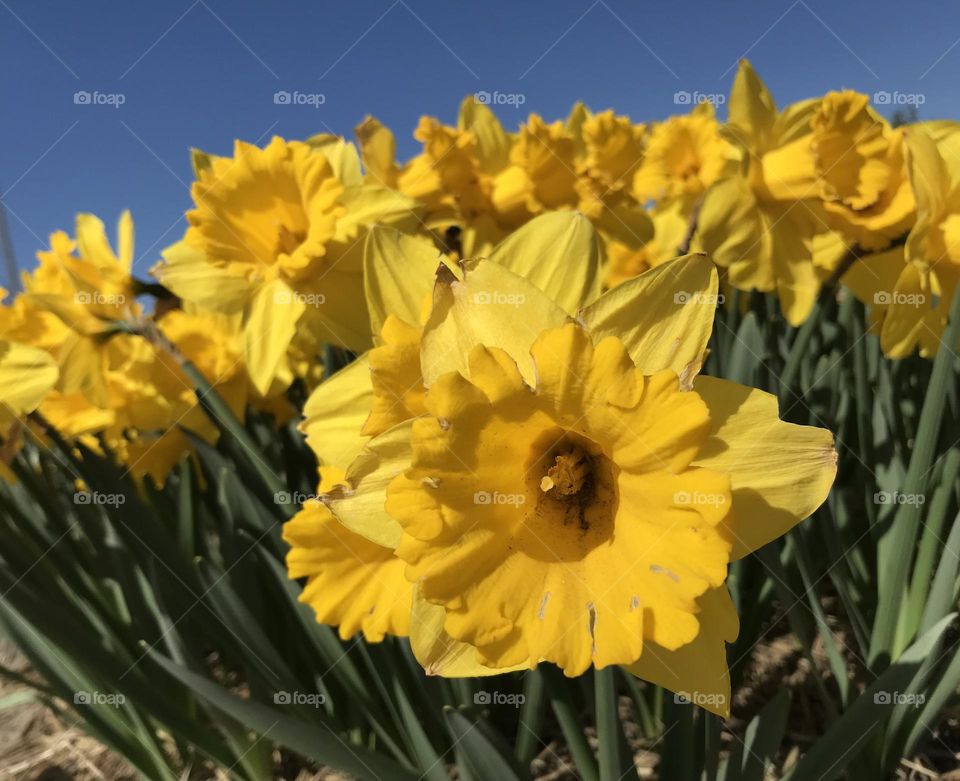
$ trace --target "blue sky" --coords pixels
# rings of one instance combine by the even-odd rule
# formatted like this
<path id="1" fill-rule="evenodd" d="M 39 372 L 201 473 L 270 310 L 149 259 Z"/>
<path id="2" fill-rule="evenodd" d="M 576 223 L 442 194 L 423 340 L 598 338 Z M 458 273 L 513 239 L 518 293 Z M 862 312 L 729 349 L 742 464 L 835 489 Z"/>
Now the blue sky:
<path id="1" fill-rule="evenodd" d="M 495 110 L 511 130 L 532 110 L 550 119 L 562 117 L 579 98 L 595 109 L 611 107 L 640 121 L 676 114 L 675 93 L 727 94 L 737 59 L 748 55 L 781 104 L 837 88 L 922 96 L 921 118 L 960 117 L 960 7 L 954 2 L 928 0 L 914 10 L 891 0 L 726 0 L 722 3 L 597 0 L 373 0 L 296 2 L 289 0 L 187 0 L 112 2 L 105 0 L 0 0 L 0 185 L 20 266 L 29 266 L 53 229 L 71 229 L 76 211 L 92 211 L 112 226 L 123 208 L 132 209 L 137 228 L 137 271 L 142 274 L 184 230 L 183 213 L 189 206 L 189 147 L 226 154 L 235 138 L 263 142 L 273 134 L 299 138 L 323 131 L 347 134 L 369 112 L 394 129 L 402 158 L 418 150 L 411 134 L 421 113 L 453 122 L 462 96 L 480 91 L 522 96 L 523 105 L 501 104 Z M 299 105 L 274 103 L 277 91 L 324 96 Z M 88 104 L 74 103 L 76 92 L 98 93 Z"/>

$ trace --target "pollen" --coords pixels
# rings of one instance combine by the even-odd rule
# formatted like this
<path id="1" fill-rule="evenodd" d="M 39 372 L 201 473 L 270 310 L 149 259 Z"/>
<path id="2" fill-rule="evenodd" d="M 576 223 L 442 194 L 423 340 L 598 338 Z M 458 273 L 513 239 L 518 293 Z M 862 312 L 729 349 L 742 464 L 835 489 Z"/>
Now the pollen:
<path id="1" fill-rule="evenodd" d="M 555 456 L 555 462 L 541 482 L 541 490 L 544 490 L 544 483 L 549 482 L 551 490 L 561 497 L 572 497 L 581 491 L 590 475 L 590 464 L 587 454 L 578 447 L 573 447 L 568 451 Z"/>

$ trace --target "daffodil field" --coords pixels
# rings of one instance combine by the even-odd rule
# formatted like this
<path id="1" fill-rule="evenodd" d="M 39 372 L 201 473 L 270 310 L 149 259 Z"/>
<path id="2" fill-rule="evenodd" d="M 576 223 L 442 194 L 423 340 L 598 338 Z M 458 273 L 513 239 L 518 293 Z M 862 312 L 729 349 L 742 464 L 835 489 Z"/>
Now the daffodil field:
<path id="1" fill-rule="evenodd" d="M 195 177 L 186 230 L 143 279 L 133 273 L 134 217 L 122 214 L 114 237 L 97 216 L 80 214 L 71 233 L 57 232 L 0 310 L 0 625 L 30 661 L 31 673 L 3 669 L 151 779 L 357 778 L 378 780 L 638 779 L 730 781 L 929 778 L 956 768 L 960 749 L 960 513 L 960 122 L 885 120 L 862 94 L 843 90 L 781 107 L 747 61 L 739 63 L 722 120 L 708 101 L 679 116 L 642 122 L 576 104 L 566 119 L 549 122 L 534 114 L 514 132 L 473 96 L 462 102 L 456 127 L 425 115 L 413 132 L 423 152 L 399 162 L 393 131 L 368 116 L 350 140 L 330 135 L 236 145 L 230 157 L 192 150 Z"/>

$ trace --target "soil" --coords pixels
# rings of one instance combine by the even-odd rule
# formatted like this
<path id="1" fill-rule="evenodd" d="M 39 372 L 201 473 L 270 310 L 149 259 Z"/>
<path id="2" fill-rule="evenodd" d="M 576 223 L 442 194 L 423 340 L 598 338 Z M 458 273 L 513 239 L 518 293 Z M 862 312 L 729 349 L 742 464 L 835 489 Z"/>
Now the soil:
<path id="1" fill-rule="evenodd" d="M 75 725 L 62 721 L 31 689 L 0 677 L 0 781 L 134 781 L 136 774 L 123 759 L 87 735 Z M 24 660 L 10 644 L 0 641 L 0 664 L 29 677 L 31 673 Z"/>

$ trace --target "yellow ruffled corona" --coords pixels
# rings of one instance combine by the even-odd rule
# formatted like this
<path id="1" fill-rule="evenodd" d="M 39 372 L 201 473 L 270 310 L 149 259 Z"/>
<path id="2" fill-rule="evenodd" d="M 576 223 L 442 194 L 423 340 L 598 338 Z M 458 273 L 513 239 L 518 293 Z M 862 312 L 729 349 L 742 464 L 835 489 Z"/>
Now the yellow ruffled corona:
<path id="1" fill-rule="evenodd" d="M 377 221 L 412 229 L 417 223 L 417 205 L 396 191 L 364 181 L 355 147 L 335 139 L 322 138 L 311 144 L 274 138 L 264 149 L 237 141 L 233 157 L 208 157 L 208 165 L 199 169 L 191 191 L 196 207 L 187 214 L 189 227 L 182 241 L 164 251 L 164 261 L 153 270 L 160 281 L 181 298 L 202 308 L 227 314 L 243 313 L 243 356 L 257 392 L 266 396 L 275 380 L 285 387 L 294 378 L 287 352 L 298 339 L 311 345 L 326 341 L 353 349 L 364 349 L 370 342 L 367 317 L 362 307 L 362 241 L 366 228 Z"/>

